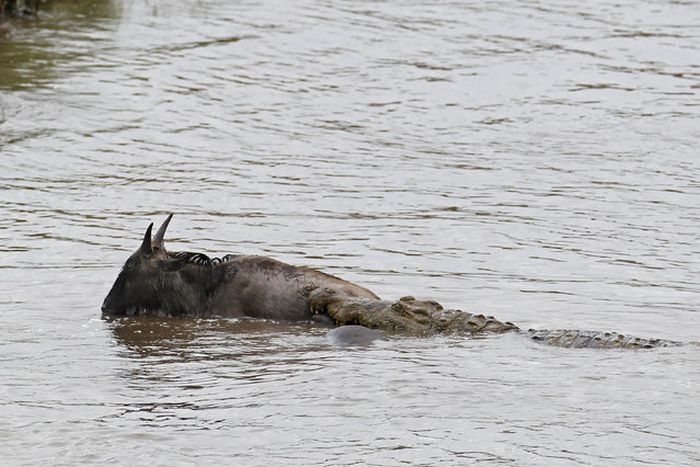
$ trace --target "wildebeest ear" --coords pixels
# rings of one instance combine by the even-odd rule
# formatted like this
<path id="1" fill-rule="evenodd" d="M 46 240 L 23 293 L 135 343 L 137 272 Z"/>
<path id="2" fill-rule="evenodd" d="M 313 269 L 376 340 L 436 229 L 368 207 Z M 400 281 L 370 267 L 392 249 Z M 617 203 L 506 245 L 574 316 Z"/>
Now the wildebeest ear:
<path id="1" fill-rule="evenodd" d="M 164 240 L 164 235 L 173 216 L 172 212 L 166 219 L 160 227 L 155 236 L 152 243 L 153 248 L 157 248 L 165 251 Z"/>
<path id="2" fill-rule="evenodd" d="M 147 229 L 145 233 L 144 238 L 140 247 L 139 251 L 142 255 L 146 257 L 150 257 L 153 253 L 151 242 L 151 236 L 153 224 L 152 222 Z"/>

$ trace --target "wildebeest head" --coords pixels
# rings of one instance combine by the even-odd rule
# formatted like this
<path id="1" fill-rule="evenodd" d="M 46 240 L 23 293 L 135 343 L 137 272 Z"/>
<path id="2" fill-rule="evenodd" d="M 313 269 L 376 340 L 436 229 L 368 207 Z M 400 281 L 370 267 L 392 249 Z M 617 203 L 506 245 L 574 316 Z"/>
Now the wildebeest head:
<path id="1" fill-rule="evenodd" d="M 163 238 L 172 217 L 172 213 L 163 223 L 153 238 L 151 238 L 153 223 L 147 229 L 139 249 L 128 258 L 102 305 L 102 314 L 115 316 L 134 315 L 145 313 L 161 314 L 179 314 L 187 312 L 187 307 L 197 307 L 200 294 L 195 286 L 180 272 L 187 263 L 187 257 L 171 255 L 166 251 Z"/>

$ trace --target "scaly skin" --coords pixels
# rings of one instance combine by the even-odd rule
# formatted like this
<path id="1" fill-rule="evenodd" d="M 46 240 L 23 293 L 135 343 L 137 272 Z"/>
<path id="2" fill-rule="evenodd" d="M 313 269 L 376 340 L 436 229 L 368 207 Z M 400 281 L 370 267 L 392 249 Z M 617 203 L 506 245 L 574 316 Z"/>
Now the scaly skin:
<path id="1" fill-rule="evenodd" d="M 417 336 L 446 335 L 471 335 L 489 333 L 519 332 L 535 341 L 559 347 L 580 348 L 616 348 L 635 349 L 679 345 L 679 343 L 660 339 L 645 339 L 613 333 L 571 330 L 522 330 L 512 323 L 500 321 L 491 316 L 471 313 L 459 310 L 445 309 L 437 302 L 420 300 L 407 296 L 395 301 L 364 298 L 353 298 L 342 295 L 331 289 L 317 289 L 308 297 L 312 312 L 328 315 L 337 325 L 360 325 L 373 329 L 379 329 L 395 333 Z"/>
<path id="2" fill-rule="evenodd" d="M 652 338 L 641 338 L 627 335 L 623 335 L 615 332 L 607 332 L 572 330 L 541 330 L 529 329 L 523 333 L 535 341 L 545 343 L 549 345 L 571 348 L 613 348 L 636 349 L 644 349 L 660 347 L 676 346 L 681 343 L 667 340 Z"/>

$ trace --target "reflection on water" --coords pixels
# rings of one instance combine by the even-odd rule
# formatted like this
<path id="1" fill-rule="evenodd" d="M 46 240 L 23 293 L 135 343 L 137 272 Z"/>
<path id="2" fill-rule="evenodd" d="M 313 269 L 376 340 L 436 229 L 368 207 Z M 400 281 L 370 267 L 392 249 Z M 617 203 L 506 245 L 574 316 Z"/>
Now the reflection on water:
<path id="1" fill-rule="evenodd" d="M 119 9 L 115 3 L 109 0 L 53 1 L 42 5 L 41 13 L 38 18 L 30 17 L 18 18 L 7 24 L 5 37 L 0 37 L 0 83 L 0 90 L 27 90 L 47 87 L 65 75 L 79 70 L 88 63 L 94 65 L 94 57 L 99 56 L 101 47 L 114 29 L 119 16 Z"/>
<path id="2" fill-rule="evenodd" d="M 302 348 L 307 341 L 302 337 L 315 336 L 319 347 L 324 346 L 321 337 L 329 329 L 308 323 L 288 324 L 254 320 L 204 319 L 138 317 L 109 319 L 109 326 L 117 343 L 141 357 L 161 356 L 166 357 L 175 355 L 196 360 L 198 358 L 208 359 L 214 356 L 200 351 L 211 346 L 217 346 L 230 349 L 238 347 L 235 340 L 239 337 L 255 344 L 252 348 L 273 350 L 275 339 L 281 337 L 292 340 L 297 335 L 299 342 L 291 345 Z M 217 358 L 227 358 L 234 359 L 246 355 L 244 354 L 217 355 Z"/>
<path id="3" fill-rule="evenodd" d="M 100 303 L 149 222 L 175 211 L 170 243 L 175 248 L 220 256 L 230 253 L 266 254 L 290 263 L 311 265 L 365 286 L 389 299 L 409 294 L 514 322 L 521 327 L 599 329 L 688 342 L 700 336 L 698 265 L 700 170 L 697 158 L 699 11 L 692 3 L 596 1 L 578 5 L 560 2 L 321 2 L 289 3 L 112 0 L 44 3 L 38 19 L 19 20 L 0 40 L 0 261 L 1 458 L 10 465 L 75 464 L 264 465 L 463 465 L 472 463 L 530 465 L 698 465 L 697 389 L 700 379 L 697 345 L 641 352 L 605 352 L 548 348 L 514 335 L 476 339 L 395 339 L 359 349 L 330 345 L 322 327 L 227 321 L 101 320 Z"/>

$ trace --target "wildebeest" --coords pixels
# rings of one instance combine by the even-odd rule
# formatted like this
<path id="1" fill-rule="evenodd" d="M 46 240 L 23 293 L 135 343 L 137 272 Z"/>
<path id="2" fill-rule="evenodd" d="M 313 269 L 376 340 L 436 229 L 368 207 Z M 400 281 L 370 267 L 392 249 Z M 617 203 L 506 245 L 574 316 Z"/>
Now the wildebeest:
<path id="1" fill-rule="evenodd" d="M 172 217 L 170 213 L 152 239 L 152 223 L 148 226 L 140 246 L 127 260 L 102 305 L 102 314 L 112 316 L 136 315 L 244 317 L 294 321 L 311 319 L 313 314 L 309 301 L 310 295 L 319 290 L 345 297 L 379 299 L 370 290 L 339 278 L 310 268 L 293 266 L 267 257 L 246 255 L 227 255 L 221 258 L 211 258 L 201 253 L 184 252 L 170 253 L 165 247 L 164 236 Z"/>

